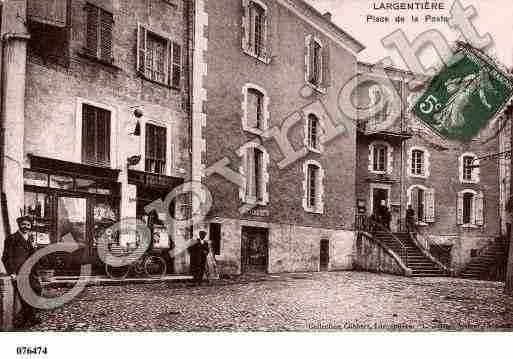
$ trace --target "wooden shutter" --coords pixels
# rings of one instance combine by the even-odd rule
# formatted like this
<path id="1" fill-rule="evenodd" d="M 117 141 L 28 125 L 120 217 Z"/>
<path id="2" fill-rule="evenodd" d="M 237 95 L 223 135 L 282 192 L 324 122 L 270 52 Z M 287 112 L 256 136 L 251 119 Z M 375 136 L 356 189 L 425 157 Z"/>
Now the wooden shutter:
<path id="1" fill-rule="evenodd" d="M 428 189 L 425 193 L 426 212 L 425 216 L 426 220 L 427 223 L 431 223 L 435 222 L 435 190 L 431 188 L 432 189 Z"/>
<path id="2" fill-rule="evenodd" d="M 67 23 L 67 0 L 28 0 L 27 5 L 27 14 L 29 19 L 33 21 L 42 23 L 58 27 L 66 27 Z"/>
<path id="3" fill-rule="evenodd" d="M 181 79 L 182 56 L 182 52 L 181 47 L 179 44 L 173 42 L 170 46 L 171 52 L 172 52 L 169 57 L 171 61 L 170 62 L 170 85 L 174 87 L 180 87 Z"/>
<path id="4" fill-rule="evenodd" d="M 114 20 L 113 18 L 113 14 L 103 10 L 101 10 L 100 15 L 100 58 L 108 62 L 113 62 L 113 36 L 112 36 Z"/>
<path id="5" fill-rule="evenodd" d="M 86 50 L 89 55 L 97 57 L 98 55 L 98 27 L 99 21 L 98 17 L 99 9 L 95 5 L 87 4 L 85 8 L 86 14 L 86 47 L 85 45 Z"/>
<path id="6" fill-rule="evenodd" d="M 139 24 L 138 26 L 137 41 L 137 71 L 145 75 L 146 58 L 147 48 L 147 31 L 145 27 Z"/>
<path id="7" fill-rule="evenodd" d="M 96 158 L 95 153 L 96 122 L 96 116 L 97 114 L 95 110 L 92 106 L 83 103 L 82 110 L 82 161 L 86 163 L 94 163 Z"/>
<path id="8" fill-rule="evenodd" d="M 458 225 L 462 225 L 463 223 L 463 193 L 461 192 L 460 191 L 457 195 L 457 223 Z"/>
<path id="9" fill-rule="evenodd" d="M 102 109 L 97 109 L 98 113 L 97 118 L 97 163 L 104 165 L 110 165 L 110 111 Z"/>
<path id="10" fill-rule="evenodd" d="M 83 113 L 82 138 L 82 154 L 83 162 L 98 165 L 110 165 L 110 111 L 94 107 L 90 105 L 84 104 L 82 109 Z"/>
<path id="11" fill-rule="evenodd" d="M 484 195 L 482 191 L 481 190 L 475 198 L 474 197 L 475 205 L 475 224 L 479 226 L 483 226 L 484 224 Z"/>

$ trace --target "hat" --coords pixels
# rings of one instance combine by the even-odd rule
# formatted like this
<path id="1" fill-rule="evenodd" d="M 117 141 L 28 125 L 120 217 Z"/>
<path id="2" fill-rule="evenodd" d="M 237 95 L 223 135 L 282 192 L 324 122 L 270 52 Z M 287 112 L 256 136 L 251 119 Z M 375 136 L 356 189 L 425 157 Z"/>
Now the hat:
<path id="1" fill-rule="evenodd" d="M 19 226 L 22 222 L 27 221 L 31 223 L 32 225 L 33 221 L 32 217 L 28 216 L 21 216 L 16 219 L 16 221 Z"/>

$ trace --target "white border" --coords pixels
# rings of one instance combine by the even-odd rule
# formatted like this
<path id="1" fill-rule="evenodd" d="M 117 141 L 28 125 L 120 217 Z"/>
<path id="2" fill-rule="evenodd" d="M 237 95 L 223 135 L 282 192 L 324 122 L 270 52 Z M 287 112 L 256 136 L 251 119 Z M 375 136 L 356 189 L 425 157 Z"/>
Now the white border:
<path id="1" fill-rule="evenodd" d="M 172 154 L 176 153 L 175 148 L 175 144 L 172 140 L 173 127 L 173 123 L 146 118 L 139 119 L 141 128 L 140 145 L 141 162 L 138 167 L 141 171 L 146 172 L 145 166 L 146 154 L 146 125 L 151 124 L 157 126 L 166 128 L 166 162 L 165 175 L 170 176 L 172 175 L 172 169 L 174 169 L 175 160 Z"/>
<path id="2" fill-rule="evenodd" d="M 429 178 L 430 174 L 430 154 L 428 150 L 424 147 L 420 146 L 413 146 L 408 149 L 407 167 L 408 168 L 407 172 L 409 177 L 416 178 L 421 178 L 425 179 Z M 420 175 L 412 173 L 412 165 L 413 159 L 412 154 L 414 150 L 418 150 L 423 152 L 424 153 L 423 158 L 423 174 Z"/>
<path id="3" fill-rule="evenodd" d="M 377 140 L 370 143 L 369 146 L 369 163 L 368 168 L 369 172 L 376 174 L 387 174 L 391 175 L 393 172 L 393 147 L 389 143 L 385 141 L 381 141 Z M 375 145 L 383 145 L 387 147 L 387 167 L 386 171 L 374 171 L 374 158 L 373 153 Z"/>
<path id="4" fill-rule="evenodd" d="M 370 187 L 370 192 L 369 197 L 370 195 L 369 212 L 370 210 L 369 215 L 372 215 L 374 212 L 374 200 L 373 202 L 374 197 L 373 193 L 374 189 L 382 189 L 387 191 L 387 207 L 390 208 L 391 198 L 391 190 L 392 186 L 389 184 L 371 183 L 369 189 Z"/>
<path id="5" fill-rule="evenodd" d="M 470 180 L 465 180 L 463 177 L 463 164 L 464 166 L 463 159 L 465 157 L 473 157 L 477 160 L 474 161 L 474 165 L 479 165 L 480 161 L 477 158 L 476 154 L 471 152 L 466 152 L 459 156 L 459 179 L 461 183 L 468 184 L 476 184 L 480 182 L 480 169 L 479 167 L 473 168 L 472 173 L 472 179 Z"/>

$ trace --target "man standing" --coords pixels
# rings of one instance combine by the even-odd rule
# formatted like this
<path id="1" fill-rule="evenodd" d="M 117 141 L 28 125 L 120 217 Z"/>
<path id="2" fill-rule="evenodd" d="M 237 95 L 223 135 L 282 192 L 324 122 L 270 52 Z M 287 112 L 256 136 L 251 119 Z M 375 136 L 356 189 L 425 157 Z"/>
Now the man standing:
<path id="1" fill-rule="evenodd" d="M 2 260 L 8 274 L 15 280 L 20 274 L 20 270 L 23 265 L 36 251 L 31 242 L 30 233 L 32 226 L 32 221 L 30 217 L 23 216 L 17 219 L 19 230 L 6 238 Z M 21 320 L 16 321 L 17 326 L 29 326 L 39 324 L 40 322 L 36 315 L 35 310 L 30 304 L 26 303 L 22 297 L 20 297 L 21 305 Z M 36 268 L 34 266 L 29 273 L 29 282 L 33 290 L 39 295 L 41 295 L 41 285 L 37 276 Z M 16 293 L 18 291 L 16 286 Z"/>
<path id="2" fill-rule="evenodd" d="M 205 238 L 207 234 L 205 231 L 199 231 L 199 238 L 197 239 L 195 244 L 188 248 L 190 255 L 190 264 L 191 272 L 197 285 L 201 285 L 205 272 L 206 266 L 206 262 L 209 251 L 209 246 Z"/>

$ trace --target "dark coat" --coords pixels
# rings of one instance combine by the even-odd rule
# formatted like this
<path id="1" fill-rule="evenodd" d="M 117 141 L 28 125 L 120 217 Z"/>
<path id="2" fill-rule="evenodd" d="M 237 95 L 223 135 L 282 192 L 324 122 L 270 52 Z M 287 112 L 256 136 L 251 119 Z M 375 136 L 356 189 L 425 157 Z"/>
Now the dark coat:
<path id="1" fill-rule="evenodd" d="M 32 244 L 24 238 L 20 232 L 16 232 L 6 238 L 2 260 L 8 274 L 12 275 L 13 274 L 19 275 L 20 270 L 23 265 L 36 251 Z M 34 266 L 31 270 L 29 277 L 31 286 L 36 291 L 40 289 L 40 284 L 37 275 L 37 266 Z"/>
<path id="2" fill-rule="evenodd" d="M 191 271 L 204 271 L 206 264 L 207 256 L 209 252 L 209 246 L 207 242 L 203 244 L 197 240 L 195 244 L 188 248 L 190 255 L 190 263 Z"/>

